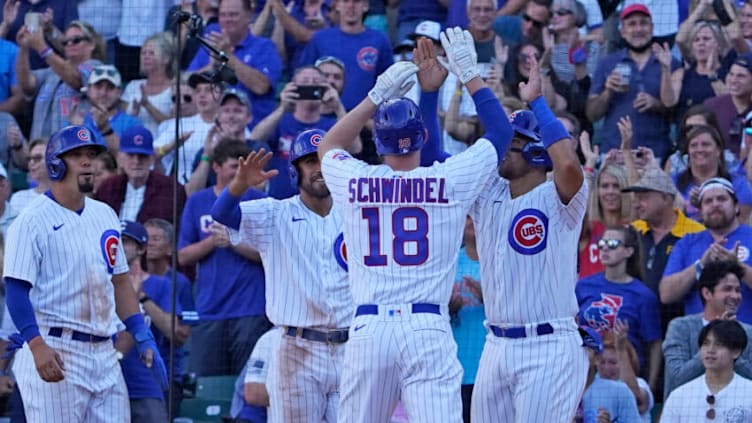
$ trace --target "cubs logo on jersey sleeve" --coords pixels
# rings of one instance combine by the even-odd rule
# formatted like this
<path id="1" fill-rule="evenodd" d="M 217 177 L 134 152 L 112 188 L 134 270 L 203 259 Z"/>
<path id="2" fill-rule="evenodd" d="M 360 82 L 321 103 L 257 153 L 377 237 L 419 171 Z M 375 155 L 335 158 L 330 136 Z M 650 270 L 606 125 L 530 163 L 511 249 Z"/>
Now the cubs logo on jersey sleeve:
<path id="1" fill-rule="evenodd" d="M 119 246 L 119 233 L 114 230 L 107 230 L 102 235 L 100 241 L 100 246 L 107 269 L 108 273 L 112 274 L 116 261 L 117 253 Z"/>
<path id="2" fill-rule="evenodd" d="M 509 243 L 514 250 L 523 255 L 531 255 L 536 254 L 546 248 L 548 231 L 548 218 L 544 213 L 536 209 L 524 209 L 517 214 L 512 221 L 508 236 Z"/>
<path id="3" fill-rule="evenodd" d="M 336 260 L 340 267 L 346 271 L 348 271 L 347 258 L 347 252 L 346 245 L 344 241 L 343 233 L 340 233 L 336 239 L 333 245 L 333 253 Z"/>
<path id="4" fill-rule="evenodd" d="M 607 331 L 614 326 L 619 311 L 623 303 L 623 296 L 601 293 L 601 300 L 595 301 L 588 306 L 583 313 L 583 317 L 589 326 L 595 329 L 600 333 Z"/>

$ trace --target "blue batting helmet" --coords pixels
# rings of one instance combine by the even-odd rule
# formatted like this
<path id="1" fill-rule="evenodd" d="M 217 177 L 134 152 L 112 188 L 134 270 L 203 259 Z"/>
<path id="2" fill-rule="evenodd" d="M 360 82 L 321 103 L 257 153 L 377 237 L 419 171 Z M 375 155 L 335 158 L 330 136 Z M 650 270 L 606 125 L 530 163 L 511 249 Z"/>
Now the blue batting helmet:
<path id="1" fill-rule="evenodd" d="M 378 155 L 403 155 L 421 149 L 425 141 L 425 128 L 419 108 L 412 100 L 405 98 L 398 98 L 385 101 L 379 106 L 374 116 L 375 140 Z"/>
<path id="2" fill-rule="evenodd" d="M 290 154 L 290 166 L 289 173 L 294 184 L 297 185 L 298 173 L 296 166 L 296 162 L 301 158 L 308 155 L 317 153 L 318 146 L 326 133 L 324 130 L 314 128 L 299 133 L 292 144 Z"/>
<path id="3" fill-rule="evenodd" d="M 71 125 L 63 128 L 51 136 L 47 144 L 45 156 L 46 167 L 50 180 L 54 181 L 58 181 L 62 180 L 66 172 L 66 167 L 64 161 L 61 157 L 63 154 L 76 149 L 86 147 L 93 147 L 99 152 L 106 150 L 105 146 L 95 142 L 89 129 L 83 126 L 75 125 Z"/>
<path id="4" fill-rule="evenodd" d="M 532 111 L 526 110 L 518 110 L 509 115 L 510 124 L 515 134 L 529 140 L 522 148 L 522 155 L 529 165 L 537 167 L 544 167 L 548 169 L 552 168 L 552 162 L 547 152 L 545 147 L 541 141 L 537 119 Z"/>

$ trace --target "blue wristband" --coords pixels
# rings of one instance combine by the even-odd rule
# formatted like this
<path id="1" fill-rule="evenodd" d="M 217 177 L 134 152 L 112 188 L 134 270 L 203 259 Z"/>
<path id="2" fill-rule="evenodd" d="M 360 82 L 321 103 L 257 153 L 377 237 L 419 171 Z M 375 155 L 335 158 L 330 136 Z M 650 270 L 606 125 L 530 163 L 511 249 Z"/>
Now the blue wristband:
<path id="1" fill-rule="evenodd" d="M 125 325 L 128 332 L 135 337 L 135 335 L 148 329 L 146 325 L 142 315 L 139 313 L 135 313 L 124 320 L 123 322 Z"/>

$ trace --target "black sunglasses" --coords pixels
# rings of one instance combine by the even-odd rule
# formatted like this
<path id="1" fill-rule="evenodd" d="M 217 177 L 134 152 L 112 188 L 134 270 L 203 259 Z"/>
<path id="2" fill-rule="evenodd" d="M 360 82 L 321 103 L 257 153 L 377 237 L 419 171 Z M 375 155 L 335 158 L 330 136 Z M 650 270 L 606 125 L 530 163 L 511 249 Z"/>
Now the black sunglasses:
<path id="1" fill-rule="evenodd" d="M 570 10 L 566 9 L 559 9 L 553 12 L 559 16 L 566 16 L 574 13 Z"/>
<path id="2" fill-rule="evenodd" d="M 600 239 L 597 243 L 598 248 L 602 250 L 607 248 L 611 250 L 615 250 L 616 249 L 624 243 L 624 241 L 617 239 Z"/>
<path id="3" fill-rule="evenodd" d="M 706 413 L 706 419 L 711 420 L 715 419 L 716 415 L 714 407 L 715 401 L 715 396 L 711 394 L 706 397 L 706 401 L 710 408 L 708 409 Z"/>
<path id="4" fill-rule="evenodd" d="M 61 44 L 64 46 L 68 46 L 70 44 L 76 45 L 83 41 L 89 41 L 90 39 L 89 37 L 83 36 L 75 36 L 69 39 L 65 39 L 61 40 Z"/>
<path id="5" fill-rule="evenodd" d="M 527 14 L 523 14 L 523 19 L 528 22 L 530 22 L 532 23 L 534 27 L 541 29 L 545 24 L 544 22 L 534 20 L 532 17 Z"/>
<path id="6" fill-rule="evenodd" d="M 182 97 L 182 101 L 185 103 L 191 103 L 192 101 L 192 96 L 188 94 L 183 94 Z M 175 103 L 177 99 L 177 96 L 173 95 L 172 96 L 171 98 L 173 103 Z"/>

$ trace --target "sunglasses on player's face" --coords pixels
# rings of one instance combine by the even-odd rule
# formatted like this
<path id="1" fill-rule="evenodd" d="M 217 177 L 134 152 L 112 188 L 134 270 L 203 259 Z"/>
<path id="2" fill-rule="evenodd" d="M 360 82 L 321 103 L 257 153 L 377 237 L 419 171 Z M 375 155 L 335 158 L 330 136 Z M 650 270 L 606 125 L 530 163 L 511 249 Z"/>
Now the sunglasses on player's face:
<path id="1" fill-rule="evenodd" d="M 617 239 L 600 239 L 597 244 L 598 248 L 602 250 L 607 248 L 611 250 L 615 250 L 616 249 L 620 246 L 624 244 L 624 241 Z"/>

